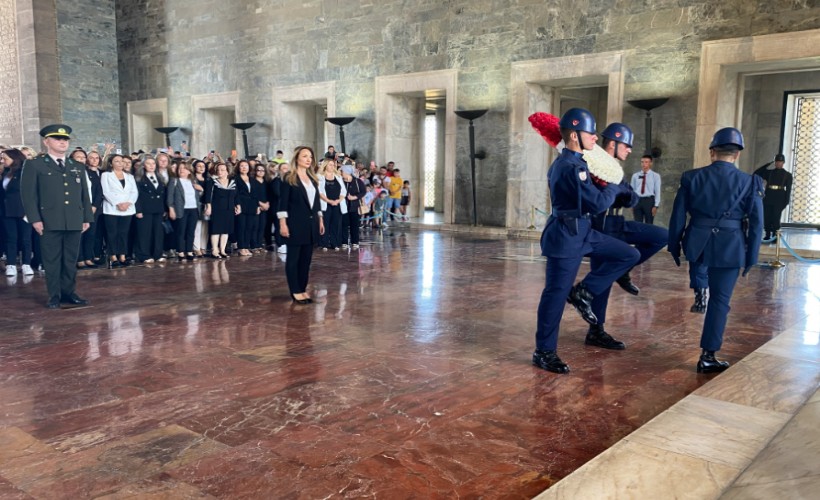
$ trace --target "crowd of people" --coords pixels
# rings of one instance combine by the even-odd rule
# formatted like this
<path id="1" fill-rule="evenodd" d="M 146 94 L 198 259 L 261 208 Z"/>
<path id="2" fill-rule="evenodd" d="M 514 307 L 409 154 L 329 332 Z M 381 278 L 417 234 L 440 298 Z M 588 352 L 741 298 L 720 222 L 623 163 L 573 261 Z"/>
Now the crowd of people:
<path id="1" fill-rule="evenodd" d="M 288 252 L 288 245 L 281 233 L 278 213 L 282 184 L 292 166 L 280 150 L 269 161 L 263 154 L 253 158 L 223 157 L 213 150 L 202 158 L 190 157 L 184 144 L 182 150 L 159 149 L 151 153 L 139 151 L 123 155 L 107 143 L 101 152 L 96 145 L 87 150 L 78 146 L 65 155 L 83 168 L 94 219 L 82 234 L 76 265 L 78 270 L 101 267 L 116 268 L 137 264 L 161 263 L 169 260 L 188 261 L 200 258 L 227 259 L 230 255 L 250 256 L 268 251 Z M 410 183 L 403 180 L 393 161 L 379 168 L 374 161 L 367 167 L 330 147 L 322 159 L 310 167 L 317 180 L 321 211 L 328 228 L 317 243 L 324 251 L 355 250 L 359 248 L 361 230 L 380 229 L 388 226 L 389 220 L 408 221 L 407 210 L 411 198 Z M 20 273 L 31 277 L 42 265 L 40 236 L 26 217 L 20 192 L 20 184 L 24 162 L 43 156 L 30 148 L 0 147 L 0 172 L 3 182 L 0 192 L 0 253 L 4 254 L 6 276 L 13 277 Z"/>

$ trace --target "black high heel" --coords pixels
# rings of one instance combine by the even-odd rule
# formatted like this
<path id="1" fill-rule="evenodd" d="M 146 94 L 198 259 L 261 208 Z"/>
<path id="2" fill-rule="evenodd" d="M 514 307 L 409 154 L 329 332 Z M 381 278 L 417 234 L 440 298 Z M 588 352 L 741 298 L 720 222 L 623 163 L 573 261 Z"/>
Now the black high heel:
<path id="1" fill-rule="evenodd" d="M 313 302 L 311 298 L 301 299 L 297 299 L 294 294 L 291 294 L 292 300 L 295 303 L 304 305 L 309 304 Z"/>

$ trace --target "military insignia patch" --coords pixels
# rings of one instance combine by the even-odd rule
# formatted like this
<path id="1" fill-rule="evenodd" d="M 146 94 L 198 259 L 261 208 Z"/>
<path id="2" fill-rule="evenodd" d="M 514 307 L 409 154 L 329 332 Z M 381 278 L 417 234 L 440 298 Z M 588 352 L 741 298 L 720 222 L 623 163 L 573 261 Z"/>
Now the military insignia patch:
<path id="1" fill-rule="evenodd" d="M 582 181 L 586 181 L 588 177 L 587 172 L 585 171 L 580 171 L 579 174 L 579 179 Z"/>

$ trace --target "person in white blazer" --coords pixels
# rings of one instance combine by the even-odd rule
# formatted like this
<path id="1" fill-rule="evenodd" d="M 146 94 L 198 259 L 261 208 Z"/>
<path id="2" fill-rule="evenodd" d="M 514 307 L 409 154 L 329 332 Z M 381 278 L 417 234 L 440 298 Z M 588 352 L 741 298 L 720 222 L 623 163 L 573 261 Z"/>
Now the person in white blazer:
<path id="1" fill-rule="evenodd" d="M 347 211 L 347 205 L 346 201 L 347 193 L 343 179 L 338 173 L 335 160 L 325 159 L 320 166 L 319 173 L 319 192 L 325 227 L 325 232 L 320 241 L 320 245 L 325 251 L 329 249 L 340 250 L 342 242 L 342 220 Z"/>
<path id="2" fill-rule="evenodd" d="M 109 268 L 129 266 L 130 262 L 126 255 L 129 231 L 133 217 L 136 212 L 135 205 L 139 195 L 136 183 L 133 176 L 124 171 L 123 156 L 116 154 L 107 158 L 107 168 L 100 178 L 104 197 L 103 204 L 103 211 L 105 222 L 109 260 Z"/>

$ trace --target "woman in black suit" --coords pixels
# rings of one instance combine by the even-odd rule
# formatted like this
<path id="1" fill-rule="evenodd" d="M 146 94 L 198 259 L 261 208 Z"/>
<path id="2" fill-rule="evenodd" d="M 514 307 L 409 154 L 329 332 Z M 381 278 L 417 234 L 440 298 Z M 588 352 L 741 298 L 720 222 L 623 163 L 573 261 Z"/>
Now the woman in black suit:
<path id="1" fill-rule="evenodd" d="M 7 149 L 2 154 L 2 160 L 5 167 L 2 177 L 2 188 L 4 192 L 3 201 L 3 222 L 6 238 L 6 251 L 7 259 L 6 276 L 17 276 L 16 264 L 18 248 L 22 249 L 21 267 L 23 275 L 30 276 L 34 274 L 31 267 L 32 247 L 32 226 L 24 217 L 24 211 L 20 188 L 21 167 L 26 158 L 22 152 L 16 149 Z"/>
<path id="2" fill-rule="evenodd" d="M 310 147 L 302 146 L 296 148 L 292 163 L 294 167 L 281 184 L 277 215 L 280 220 L 280 230 L 288 248 L 288 255 L 285 270 L 289 288 L 294 302 L 305 304 L 311 303 L 312 299 L 306 292 L 313 249 L 325 230 L 321 212 L 317 178 L 314 172 L 316 166 L 314 152 Z"/>
<path id="3" fill-rule="evenodd" d="M 239 207 L 239 211 L 236 217 L 236 235 L 239 255 L 244 256 L 251 256 L 250 247 L 251 235 L 257 231 L 256 225 L 258 221 L 257 216 L 259 212 L 259 207 L 258 202 L 254 199 L 251 191 L 252 187 L 252 182 L 250 171 L 250 165 L 248 161 L 243 159 L 238 162 L 235 169 L 234 181 L 236 188 L 236 203 Z"/>
<path id="4" fill-rule="evenodd" d="M 252 197 L 258 204 L 258 213 L 256 216 L 257 221 L 256 225 L 257 229 L 255 233 L 251 235 L 250 245 L 253 252 L 257 253 L 264 252 L 265 238 L 265 232 L 270 233 L 270 223 L 266 223 L 267 219 L 267 215 L 270 210 L 270 205 L 268 195 L 268 185 L 266 179 L 266 167 L 262 164 L 258 164 L 255 168 L 251 183 L 251 193 Z"/>
<path id="5" fill-rule="evenodd" d="M 166 187 L 164 181 L 156 172 L 156 162 L 153 157 L 147 156 L 143 160 L 137 174 L 137 186 L 139 194 L 136 204 L 136 226 L 137 236 L 135 246 L 135 254 L 138 262 L 151 263 L 165 260 L 162 256 L 164 239 L 163 219 L 166 213 Z"/>

